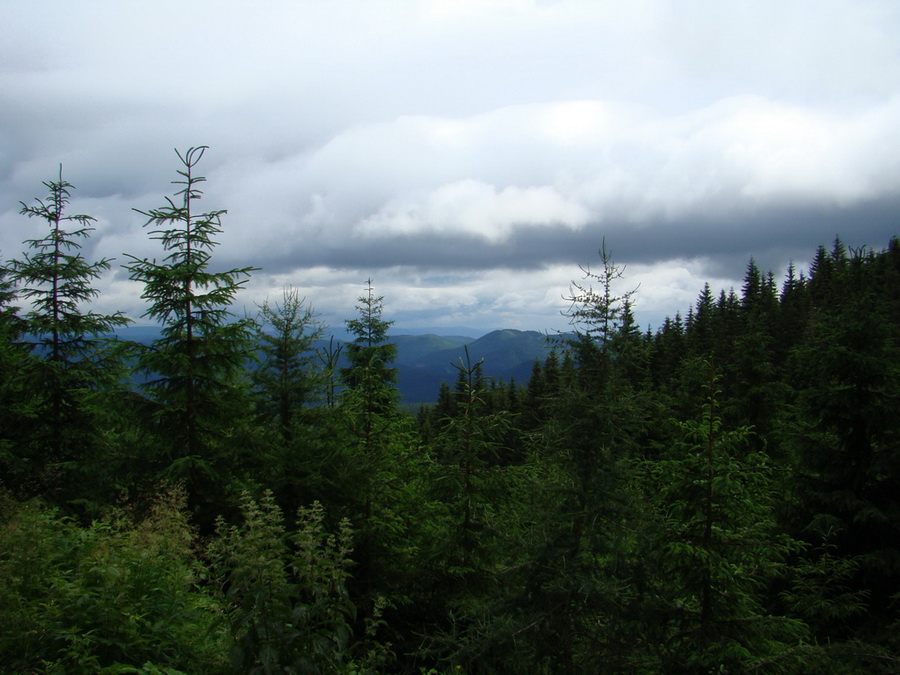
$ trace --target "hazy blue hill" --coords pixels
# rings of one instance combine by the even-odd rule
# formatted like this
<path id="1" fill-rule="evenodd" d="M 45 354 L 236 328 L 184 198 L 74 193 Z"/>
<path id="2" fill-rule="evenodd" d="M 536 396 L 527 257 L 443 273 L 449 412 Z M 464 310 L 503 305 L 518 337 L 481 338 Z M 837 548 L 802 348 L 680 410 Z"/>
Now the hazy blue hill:
<path id="1" fill-rule="evenodd" d="M 460 336 L 442 336 L 431 334 L 424 335 L 403 335 L 391 336 L 390 340 L 398 346 L 398 351 L 402 356 L 403 362 L 413 362 L 434 353 L 446 350 L 452 350 L 464 344 L 472 342 L 472 338 Z"/>
<path id="2" fill-rule="evenodd" d="M 486 374 L 519 372 L 523 363 L 527 363 L 526 377 L 530 373 L 534 358 L 544 358 L 550 347 L 546 335 L 536 331 L 523 331 L 506 329 L 491 332 L 478 339 L 469 345 L 469 352 L 473 359 L 485 358 L 484 366 Z"/>
<path id="3" fill-rule="evenodd" d="M 117 329 L 116 335 L 119 339 L 137 342 L 143 344 L 150 344 L 154 340 L 160 336 L 160 327 L 156 326 L 141 325 L 137 326 L 132 325 Z"/>
<path id="4" fill-rule="evenodd" d="M 467 346 L 472 365 L 483 358 L 483 375 L 508 382 L 512 377 L 520 384 L 524 384 L 529 376 L 535 359 L 544 359 L 550 348 L 546 336 L 536 331 L 523 331 L 507 329 L 492 332 L 477 339 L 463 342 L 449 348 L 430 350 L 423 344 L 416 343 L 419 336 L 399 336 L 390 338 L 398 344 L 398 387 L 405 403 L 424 403 L 436 401 L 441 382 L 454 383 L 458 372 L 454 365 L 465 359 L 465 346 Z"/>
<path id="5" fill-rule="evenodd" d="M 529 377 L 534 360 L 545 358 L 550 348 L 546 336 L 540 332 L 505 329 L 491 332 L 477 339 L 458 335 L 442 336 L 433 334 L 417 335 L 393 335 L 388 339 L 398 345 L 398 356 L 395 364 L 398 370 L 398 388 L 403 402 L 408 404 L 427 403 L 436 401 L 441 382 L 447 382 L 452 387 L 458 372 L 454 365 L 465 359 L 465 349 L 467 345 L 472 365 L 483 358 L 483 372 L 485 376 L 508 382 L 512 378 L 524 385 Z M 148 344 L 159 335 L 159 328 L 151 326 L 131 326 L 118 331 L 118 338 Z M 321 350 L 329 345 L 326 339 L 315 346 Z"/>

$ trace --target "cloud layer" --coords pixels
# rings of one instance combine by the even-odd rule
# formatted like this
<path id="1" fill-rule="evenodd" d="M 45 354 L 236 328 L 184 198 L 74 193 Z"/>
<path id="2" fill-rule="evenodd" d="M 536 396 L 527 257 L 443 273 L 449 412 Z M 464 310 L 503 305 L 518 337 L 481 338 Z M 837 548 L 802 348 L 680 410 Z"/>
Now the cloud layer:
<path id="1" fill-rule="evenodd" d="M 900 9 L 892 2 L 618 2 L 497 0 L 420 2 L 272 1 L 254 8 L 227 2 L 12 2 L 0 62 L 0 252 L 16 256 L 35 225 L 18 215 L 19 203 L 40 195 L 60 163 L 77 188 L 72 208 L 99 218 L 88 254 L 158 256 L 134 210 L 160 205 L 178 166 L 172 147 L 207 144 L 205 206 L 228 209 L 216 264 L 261 267 L 241 301 L 248 306 L 293 284 L 334 324 L 350 316 L 364 280 L 371 275 L 400 327 L 445 326 L 552 328 L 562 324 L 563 296 L 581 264 L 591 264 L 603 239 L 637 286 L 638 317 L 651 324 L 691 303 L 704 283 L 735 285 L 750 255 L 777 273 L 792 259 L 804 265 L 815 247 L 839 234 L 852 245 L 883 246 L 896 231 L 900 191 L 900 51 Z M 102 303 L 140 315 L 139 291 L 117 270 L 104 282 Z"/>

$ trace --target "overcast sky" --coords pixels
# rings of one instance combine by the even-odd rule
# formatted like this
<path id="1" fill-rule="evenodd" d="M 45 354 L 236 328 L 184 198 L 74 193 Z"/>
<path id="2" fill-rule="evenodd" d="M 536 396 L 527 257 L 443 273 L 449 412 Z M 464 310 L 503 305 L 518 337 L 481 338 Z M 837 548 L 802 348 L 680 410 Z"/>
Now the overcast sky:
<path id="1" fill-rule="evenodd" d="M 124 255 L 160 256 L 134 209 L 162 207 L 179 163 L 173 149 L 210 145 L 199 170 L 208 179 L 201 207 L 228 210 L 212 268 L 259 266 L 236 309 L 241 313 L 293 284 L 333 327 L 349 318 L 369 276 L 400 333 L 431 327 L 563 329 L 569 282 L 580 278 L 579 265 L 594 265 L 603 238 L 636 294 L 638 320 L 653 325 L 693 303 L 707 280 L 715 290 L 739 285 L 749 257 L 780 277 L 789 260 L 805 267 L 817 246 L 840 236 L 850 245 L 883 248 L 900 229 L 900 7 L 896 0 L 263 0 L 253 3 L 224 0 L 5 0 L 0 33 L 0 256 L 19 257 L 23 239 L 42 236 L 41 224 L 17 214 L 59 171 L 76 187 L 71 210 L 98 218 L 86 255 L 116 257 L 96 309 L 143 314 L 140 290 L 119 267 Z"/>

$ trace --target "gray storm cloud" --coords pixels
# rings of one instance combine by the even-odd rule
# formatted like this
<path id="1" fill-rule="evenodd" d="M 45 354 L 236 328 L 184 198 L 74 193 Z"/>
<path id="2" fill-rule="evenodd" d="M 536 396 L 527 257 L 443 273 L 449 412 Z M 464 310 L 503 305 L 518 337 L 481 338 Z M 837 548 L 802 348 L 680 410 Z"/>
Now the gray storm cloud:
<path id="1" fill-rule="evenodd" d="M 229 209 L 216 262 L 261 267 L 244 299 L 249 305 L 289 283 L 302 286 L 311 301 L 338 317 L 352 312 L 359 283 L 371 274 L 397 299 L 396 308 L 410 325 L 427 321 L 498 327 L 502 322 L 545 323 L 558 316 L 559 296 L 605 238 L 618 259 L 642 276 L 638 306 L 672 314 L 706 282 L 736 284 L 749 255 L 778 272 L 791 258 L 804 264 L 816 246 L 840 234 L 853 245 L 883 246 L 895 232 L 900 190 L 900 56 L 896 49 L 900 9 L 894 2 L 692 2 L 600 3 L 584 0 L 391 1 L 310 3 L 277 0 L 256 8 L 212 2 L 69 3 L 10 0 L 0 55 L 0 253 L 12 257 L 32 233 L 17 211 L 63 163 L 67 179 L 77 186 L 72 208 L 99 218 L 88 252 L 104 256 L 159 255 L 132 209 L 156 207 L 171 190 L 177 166 L 172 148 L 207 143 L 205 207 Z M 118 272 L 104 281 L 102 302 L 140 314 L 139 292 Z"/>

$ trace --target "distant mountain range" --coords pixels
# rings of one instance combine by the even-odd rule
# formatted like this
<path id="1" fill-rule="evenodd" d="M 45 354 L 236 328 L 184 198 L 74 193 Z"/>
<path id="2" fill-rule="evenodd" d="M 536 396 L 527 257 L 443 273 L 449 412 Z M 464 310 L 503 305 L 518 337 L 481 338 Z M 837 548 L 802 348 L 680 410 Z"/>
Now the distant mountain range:
<path id="1" fill-rule="evenodd" d="M 398 356 L 396 362 L 398 370 L 398 388 L 404 403 L 424 403 L 436 401 L 441 382 L 446 382 L 452 387 L 459 372 L 453 365 L 465 360 L 465 348 L 467 347 L 472 366 L 483 358 L 482 370 L 485 376 L 508 382 L 512 379 L 523 385 L 529 378 L 535 359 L 544 360 L 551 347 L 547 336 L 537 331 L 525 331 L 506 329 L 491 332 L 477 339 L 455 336 L 424 335 L 420 336 L 400 335 L 391 337 L 391 341 L 398 345 Z"/>
<path id="2" fill-rule="evenodd" d="M 389 341 L 398 345 L 398 355 L 394 365 L 398 371 L 398 389 L 403 403 L 408 405 L 434 402 L 437 398 L 441 383 L 445 382 L 452 387 L 459 371 L 453 366 L 465 360 L 466 346 L 472 365 L 483 359 L 482 369 L 484 376 L 507 382 L 513 379 L 520 384 L 525 384 L 529 378 L 535 359 L 543 360 L 552 348 L 546 335 L 540 332 L 505 329 L 491 332 L 477 338 L 461 336 L 417 335 L 397 335 L 389 337 Z M 159 328 L 150 326 L 137 326 L 120 329 L 119 338 L 148 344 L 159 335 Z"/>

